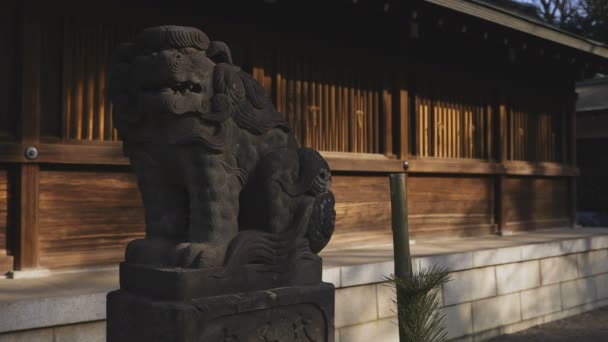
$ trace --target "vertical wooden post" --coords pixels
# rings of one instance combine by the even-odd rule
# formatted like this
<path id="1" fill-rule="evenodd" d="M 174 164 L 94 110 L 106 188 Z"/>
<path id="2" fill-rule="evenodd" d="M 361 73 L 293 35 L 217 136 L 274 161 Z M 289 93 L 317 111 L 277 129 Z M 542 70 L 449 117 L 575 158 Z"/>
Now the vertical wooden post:
<path id="1" fill-rule="evenodd" d="M 38 208 L 38 190 L 39 164 L 21 164 L 19 168 L 17 192 L 17 196 L 18 214 L 17 218 L 18 222 L 18 234 L 17 255 L 15 259 L 15 270 L 21 270 L 35 268 L 39 267 Z"/>
<path id="2" fill-rule="evenodd" d="M 22 31 L 21 39 L 22 45 L 21 58 L 22 62 L 21 69 L 21 110 L 19 124 L 19 137 L 22 145 L 34 147 L 39 141 L 40 133 L 41 99 L 40 95 L 41 89 L 41 63 L 40 59 L 43 54 L 41 50 L 41 26 L 40 19 L 35 17 L 22 17 L 21 27 Z M 21 270 L 39 267 L 38 205 L 39 164 L 23 163 L 18 166 L 16 191 L 18 240 L 17 241 L 17 251 L 15 259 L 15 270 Z"/>
<path id="3" fill-rule="evenodd" d="M 507 149 L 509 141 L 508 136 L 508 114 L 505 96 L 501 96 L 499 99 L 498 108 L 498 117 L 496 131 L 497 141 L 496 147 L 497 159 L 503 168 L 506 161 L 507 161 L 508 149 Z M 497 234 L 503 234 L 506 230 L 507 218 L 506 211 L 505 190 L 506 178 L 505 174 L 497 174 L 495 181 L 495 222 L 497 225 Z"/>
<path id="4" fill-rule="evenodd" d="M 390 174 L 390 180 L 391 202 L 394 253 L 395 277 L 403 279 L 412 275 L 412 268 L 409 244 L 409 231 L 407 218 L 406 175 L 403 173 L 399 174 Z M 399 331 L 400 341 L 405 342 L 405 332 L 401 324 L 399 324 Z M 397 295 L 397 302 L 400 302 L 398 290 Z M 398 304 L 398 310 L 402 309 Z M 399 312 L 398 317 L 403 316 Z"/>
<path id="5" fill-rule="evenodd" d="M 571 168 L 577 169 L 577 157 L 576 124 L 576 102 L 577 94 L 573 92 L 569 98 L 570 102 L 567 107 L 569 110 L 566 114 L 570 119 L 569 130 L 565 128 L 563 134 L 568 134 L 569 148 L 569 152 L 570 156 L 569 160 Z M 576 228 L 577 198 L 577 175 L 569 176 L 569 211 L 571 222 L 571 227 Z"/>

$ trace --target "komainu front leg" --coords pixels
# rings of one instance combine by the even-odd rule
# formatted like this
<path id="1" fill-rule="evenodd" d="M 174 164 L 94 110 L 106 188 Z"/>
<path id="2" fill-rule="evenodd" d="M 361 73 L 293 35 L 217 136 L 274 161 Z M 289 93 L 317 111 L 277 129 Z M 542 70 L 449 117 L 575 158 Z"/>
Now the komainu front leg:
<path id="1" fill-rule="evenodd" d="M 188 192 L 190 215 L 186 242 L 178 246 L 177 264 L 183 267 L 201 268 L 222 266 L 228 244 L 238 233 L 239 196 L 241 188 L 241 183 L 235 175 L 227 173 L 223 165 L 226 161 L 222 155 L 203 155 L 197 153 L 185 157 L 198 162 L 193 165 L 191 164 L 184 168 L 185 181 L 187 186 Z"/>
<path id="2" fill-rule="evenodd" d="M 166 167 L 160 167 L 161 163 L 153 159 L 151 155 L 142 151 L 133 151 L 131 159 L 132 166 L 136 174 L 145 209 L 146 233 L 145 239 L 137 239 L 130 242 L 126 250 L 126 262 L 140 264 L 173 265 L 175 261 L 175 246 L 186 239 L 189 216 L 189 205 L 186 191 L 181 185 L 171 182 L 176 178 L 167 175 L 168 171 Z"/>

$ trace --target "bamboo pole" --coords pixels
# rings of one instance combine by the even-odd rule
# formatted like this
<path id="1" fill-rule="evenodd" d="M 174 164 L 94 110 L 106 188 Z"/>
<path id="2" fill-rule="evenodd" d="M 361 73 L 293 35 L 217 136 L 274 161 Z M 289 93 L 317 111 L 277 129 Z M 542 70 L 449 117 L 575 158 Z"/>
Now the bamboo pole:
<path id="1" fill-rule="evenodd" d="M 407 215 L 406 175 L 403 173 L 390 175 L 391 202 L 392 222 L 394 253 L 395 276 L 399 278 L 404 279 L 412 276 L 412 268 L 409 244 L 409 231 Z M 401 342 L 406 342 L 405 337 L 405 332 L 401 324 L 399 324 L 399 334 Z M 398 317 L 403 316 L 399 312 Z M 399 291 L 396 295 L 399 296 Z M 396 301 L 399 302 L 399 297 Z"/>

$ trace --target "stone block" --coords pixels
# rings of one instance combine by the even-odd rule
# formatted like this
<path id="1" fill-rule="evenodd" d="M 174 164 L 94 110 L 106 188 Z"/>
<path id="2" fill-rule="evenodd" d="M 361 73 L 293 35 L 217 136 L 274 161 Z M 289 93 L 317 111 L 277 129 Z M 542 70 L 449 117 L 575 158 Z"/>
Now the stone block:
<path id="1" fill-rule="evenodd" d="M 588 277 L 590 278 L 583 278 L 561 284 L 561 291 L 562 305 L 564 309 L 570 308 L 595 301 L 597 297 L 595 286 L 596 284 L 594 278 Z"/>
<path id="2" fill-rule="evenodd" d="M 561 241 L 561 246 L 562 254 L 567 254 L 578 253 L 588 251 L 591 247 L 591 242 L 586 238 L 581 238 L 579 239 L 565 240 Z"/>
<path id="3" fill-rule="evenodd" d="M 511 247 L 501 248 L 486 250 L 477 251 L 473 252 L 473 267 L 479 267 L 496 265 L 517 262 L 522 261 L 521 257 L 522 249 L 520 245 L 515 247 Z"/>
<path id="4" fill-rule="evenodd" d="M 531 244 L 522 246 L 522 261 L 546 258 L 550 257 L 563 255 L 562 246 L 559 241 L 550 242 L 533 244 Z"/>
<path id="5" fill-rule="evenodd" d="M 472 334 L 473 340 L 473 342 L 481 342 L 489 340 L 500 335 L 501 334 L 499 328 L 493 328 L 495 329 L 485 330 L 487 331 L 478 332 L 473 335 Z"/>
<path id="6" fill-rule="evenodd" d="M 608 250 L 604 249 L 602 250 L 598 250 L 592 251 L 585 253 L 581 253 L 577 254 L 578 259 L 579 271 L 579 276 L 584 277 L 602 273 L 608 273 Z"/>
<path id="7" fill-rule="evenodd" d="M 372 321 L 377 319 L 378 315 L 376 298 L 376 285 L 364 285 L 359 286 L 336 289 L 335 318 L 335 324 L 336 328 Z"/>
<path id="8" fill-rule="evenodd" d="M 456 271 L 465 270 L 473 268 L 473 252 L 467 252 L 463 253 L 444 254 L 423 257 L 417 258 L 417 264 L 414 264 L 416 269 L 418 267 L 423 269 L 428 268 L 435 266 L 445 268 L 452 272 Z"/>
<path id="9" fill-rule="evenodd" d="M 444 307 L 446 329 L 447 331 L 447 338 L 450 339 L 460 337 L 471 334 L 473 331 L 473 324 L 471 303 L 465 303 L 456 305 Z"/>
<path id="10" fill-rule="evenodd" d="M 473 336 L 465 336 L 465 337 L 450 339 L 449 338 L 449 342 L 473 342 Z"/>
<path id="11" fill-rule="evenodd" d="M 331 283 L 337 288 L 341 287 L 341 282 L 340 275 L 341 271 L 339 267 L 333 267 L 329 268 L 323 268 L 322 273 L 322 281 L 324 282 Z"/>
<path id="12" fill-rule="evenodd" d="M 608 299 L 608 274 L 602 274 L 594 277 L 596 292 L 597 290 L 597 299 L 599 300 Z M 604 262 L 608 262 L 608 259 L 607 261 Z"/>
<path id="13" fill-rule="evenodd" d="M 559 284 L 550 285 L 521 292 L 521 302 L 522 318 L 525 320 L 541 316 L 561 310 L 561 289 Z"/>
<path id="14" fill-rule="evenodd" d="M 546 285 L 576 279 L 578 276 L 578 263 L 576 253 L 571 255 L 548 258 L 540 260 L 541 266 L 541 285 Z"/>
<path id="15" fill-rule="evenodd" d="M 462 303 L 483 298 L 491 297 L 496 295 L 496 283 L 494 266 L 450 273 L 451 281 L 447 283 L 443 286 L 443 296 L 444 306 Z"/>
<path id="16" fill-rule="evenodd" d="M 591 237 L 591 248 L 595 250 L 598 249 L 608 249 L 608 235 L 604 235 L 600 236 L 595 236 Z"/>
<path id="17" fill-rule="evenodd" d="M 500 333 L 503 334 L 511 334 L 524 330 L 543 324 L 544 322 L 542 317 L 538 317 L 536 318 L 530 319 L 519 322 L 504 326 L 500 328 Z"/>
<path id="18" fill-rule="evenodd" d="M 396 316 L 397 307 L 394 302 L 396 299 L 395 291 L 395 287 L 393 283 L 382 283 L 377 285 L 377 292 L 378 314 L 379 318 L 387 318 L 391 317 Z"/>
<path id="19" fill-rule="evenodd" d="M 93 342 L 106 342 L 106 321 L 99 321 L 97 322 L 83 323 L 56 327 L 54 332 L 55 336 L 54 342 L 78 342 L 82 341 Z"/>
<path id="20" fill-rule="evenodd" d="M 476 301 L 472 303 L 473 323 L 473 329 L 475 333 L 480 332 L 501 326 L 514 323 L 521 320 L 520 299 L 520 293 L 514 293 L 506 295 Z"/>
<path id="21" fill-rule="evenodd" d="M 193 337 L 200 341 L 257 340 L 267 340 L 296 341 L 305 336 L 312 340 L 332 342 L 335 333 L 332 312 L 334 312 L 334 288 L 332 284 L 322 283 L 318 285 L 286 287 L 250 292 L 184 300 L 162 300 L 136 295 L 121 289 L 108 293 L 107 308 L 107 340 L 114 342 L 144 341 L 148 342 L 183 341 L 192 341 Z"/>
<path id="22" fill-rule="evenodd" d="M 36 329 L 17 332 L 11 332 L 3 334 L 0 334 L 0 342 L 54 342 L 53 328 L 45 328 L 43 329 Z"/>
<path id="23" fill-rule="evenodd" d="M 340 342 L 369 342 L 373 341 L 392 342 L 399 342 L 399 334 L 396 319 L 386 319 L 341 328 L 340 330 Z"/>
<path id="24" fill-rule="evenodd" d="M 105 307 L 106 301 L 106 293 L 97 293 L 95 294 L 76 295 L 63 297 L 38 298 L 12 302 L 6 302 L 0 303 L 0 311 L 4 317 L 0 321 L 0 333 L 11 331 L 24 330 L 41 327 L 61 325 L 100 320 L 105 319 L 106 315 Z M 27 316 L 27 320 L 21 319 Z"/>
<path id="25" fill-rule="evenodd" d="M 506 264 L 504 265 L 499 265 L 495 267 L 496 273 L 497 291 L 498 295 L 510 293 L 537 287 L 540 285 L 540 273 L 538 260 L 537 260 L 523 262 Z"/>
<path id="26" fill-rule="evenodd" d="M 387 277 L 394 273 L 394 261 L 380 263 L 356 265 L 350 266 L 344 266 L 340 268 L 341 272 L 341 286 L 345 287 L 385 282 Z"/>

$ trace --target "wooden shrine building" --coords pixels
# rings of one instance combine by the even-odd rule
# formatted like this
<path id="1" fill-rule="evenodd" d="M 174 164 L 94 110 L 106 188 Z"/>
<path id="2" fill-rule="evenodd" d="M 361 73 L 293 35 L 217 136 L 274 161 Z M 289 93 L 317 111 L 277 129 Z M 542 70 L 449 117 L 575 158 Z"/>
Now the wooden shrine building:
<path id="1" fill-rule="evenodd" d="M 195 26 L 231 46 L 235 61 L 261 81 L 279 109 L 287 118 L 301 144 L 321 150 L 332 168 L 338 225 L 330 249 L 391 235 L 388 173 L 403 172 L 403 162 L 408 161 L 409 228 L 414 239 L 482 235 L 521 230 L 573 226 L 576 198 L 575 82 L 608 68 L 608 47 L 542 24 L 539 20 L 477 0 L 462 0 L 226 1 L 89 1 L 69 6 L 66 1 L 5 0 L 0 3 L 0 272 L 33 268 L 77 268 L 118 263 L 122 258 L 126 242 L 144 234 L 143 211 L 137 187 L 112 125 L 112 106 L 106 95 L 108 60 L 113 48 L 144 27 L 166 24 Z M 35 147 L 39 154 L 26 156 L 28 147 Z"/>
<path id="2" fill-rule="evenodd" d="M 580 175 L 578 183 L 578 211 L 585 212 L 593 212 L 604 216 L 608 215 L 608 159 L 604 154 L 608 147 L 608 77 L 588 80 L 578 83 L 576 88 L 578 96 L 576 107 L 577 113 L 577 153 L 578 157 L 577 164 L 580 170 Z M 599 223 L 605 220 L 601 219 Z"/>

